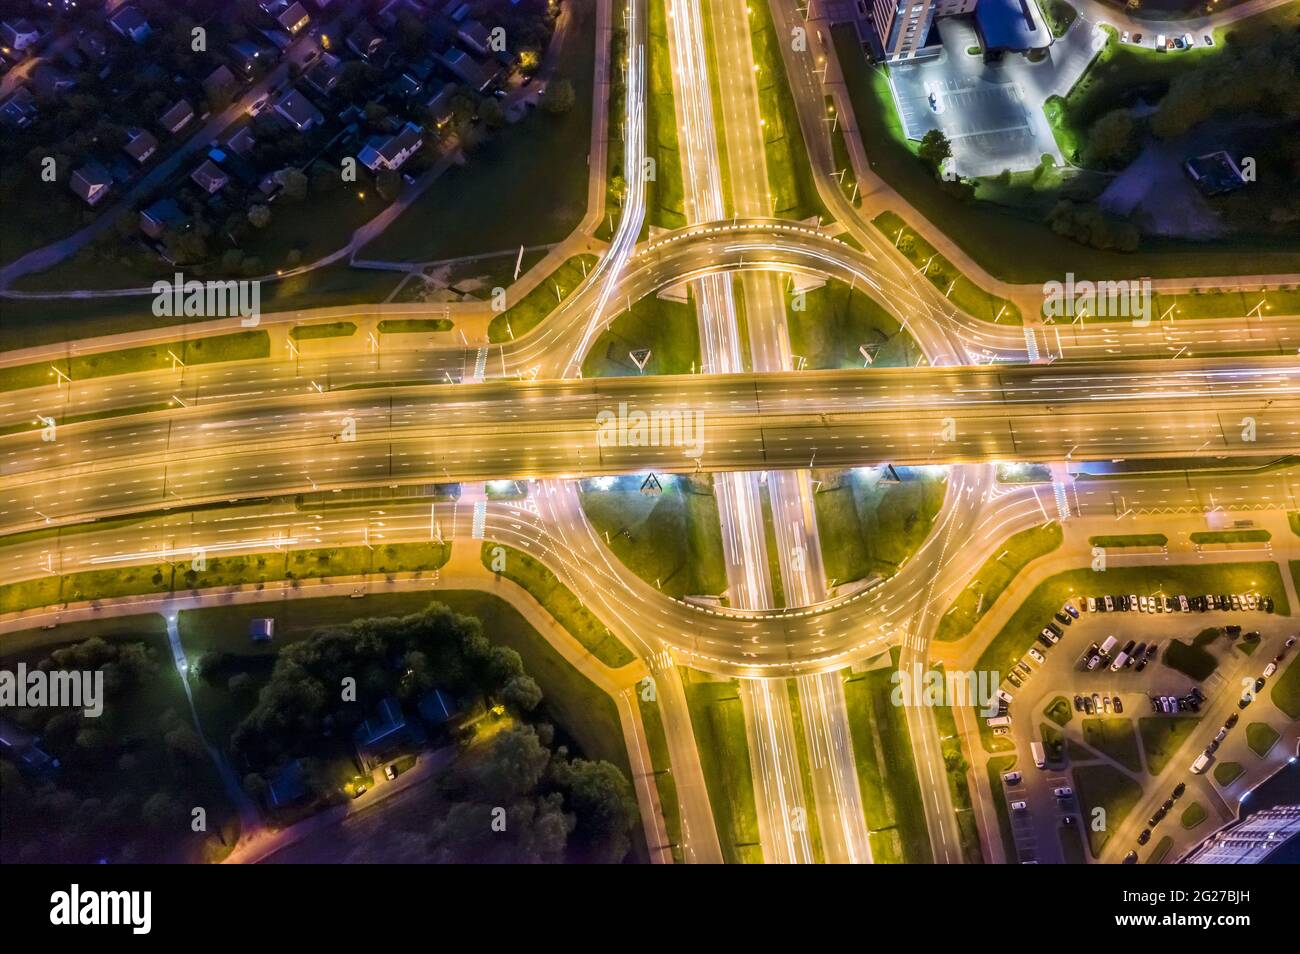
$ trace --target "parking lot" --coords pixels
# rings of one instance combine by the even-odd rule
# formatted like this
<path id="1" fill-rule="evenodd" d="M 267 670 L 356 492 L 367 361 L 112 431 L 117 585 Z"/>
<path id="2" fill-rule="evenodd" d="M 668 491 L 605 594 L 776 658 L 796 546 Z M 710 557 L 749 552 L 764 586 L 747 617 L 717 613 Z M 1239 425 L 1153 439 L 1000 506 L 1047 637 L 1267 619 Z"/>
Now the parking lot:
<path id="1" fill-rule="evenodd" d="M 1244 730 L 1220 731 L 1222 722 L 1240 709 L 1244 676 L 1255 680 L 1272 665 L 1276 653 L 1288 657 L 1297 650 L 1284 644 L 1293 634 L 1293 620 L 1267 612 L 1261 600 L 1252 611 L 1247 599 L 1238 599 L 1239 609 L 1197 609 L 1193 599 L 1184 613 L 1149 599 L 1144 613 L 1135 597 L 1133 610 L 1121 609 L 1121 600 L 1112 596 L 1113 612 L 1089 612 L 1078 599 L 1067 624 L 1055 616 L 1043 620 L 1044 633 L 1016 667 L 1018 685 L 1007 679 L 1001 688 L 1013 697 L 1006 710 L 1012 724 L 992 730 L 1015 742 L 1020 782 L 992 793 L 1006 804 L 1017 854 L 1013 862 L 1054 863 L 1064 861 L 1072 827 L 1087 856 L 1084 806 L 1080 806 L 1072 777 L 1079 765 L 1108 765 L 1140 785 L 1144 797 L 1124 825 L 1123 842 L 1116 838 L 1114 845 L 1132 851 L 1152 809 L 1143 807 L 1149 797 L 1166 796 L 1179 779 L 1188 780 L 1197 799 L 1214 811 L 1226 811 L 1226 804 L 1207 775 L 1220 742 L 1238 754 L 1244 746 Z M 1206 629 L 1218 629 L 1216 668 L 1200 681 L 1163 663 L 1164 651 L 1171 639 L 1191 643 Z M 1171 734 L 1180 717 L 1201 716 L 1190 735 L 1180 735 L 1177 750 L 1166 753 L 1158 775 L 1151 773 L 1140 720 L 1170 720 Z M 1092 750 L 1081 723 L 1091 718 L 1094 732 L 1114 717 L 1131 721 L 1132 761 L 1123 765 L 1106 752 Z M 1060 729 L 1068 756 L 1057 761 L 1042 746 L 1042 725 Z M 1061 696 L 1068 711 L 1054 720 L 1047 710 Z M 1086 660 L 1100 655 L 1092 648 L 1109 650 L 1090 670 Z M 1197 772 L 1191 768 L 1208 747 L 1210 754 Z M 1160 831 L 1185 836 L 1178 825 Z M 1035 768 L 1035 755 L 1044 755 L 1044 768 Z M 1156 650 L 1135 653 L 1143 642 Z M 1068 797 L 1056 797 L 1059 789 L 1071 789 Z M 1237 647 L 1254 644 L 1248 655 Z M 1122 655 L 1128 647 L 1132 663 Z"/>
<path id="2" fill-rule="evenodd" d="M 952 170 L 962 176 L 990 176 L 1009 168 L 1013 171 L 1034 168 L 1045 153 L 1059 163 L 1063 161 L 1041 107 L 1048 96 L 1068 90 L 1082 73 L 1104 36 L 1083 19 L 1050 47 L 1047 58 L 1035 64 L 1018 54 L 1007 54 L 1002 63 L 984 64 L 982 56 L 966 52 L 980 43 L 971 22 L 963 18 L 944 18 L 938 22 L 944 50 L 937 58 L 894 66 L 889 73 L 895 101 L 907 137 L 920 140 L 929 129 L 941 129 L 953 146 Z"/>

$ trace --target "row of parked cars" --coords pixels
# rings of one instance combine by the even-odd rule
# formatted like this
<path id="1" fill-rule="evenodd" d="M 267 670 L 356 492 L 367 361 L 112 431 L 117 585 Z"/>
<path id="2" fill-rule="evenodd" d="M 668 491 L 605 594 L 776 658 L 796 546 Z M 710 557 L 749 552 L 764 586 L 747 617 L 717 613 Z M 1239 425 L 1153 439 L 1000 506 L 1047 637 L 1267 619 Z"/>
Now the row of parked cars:
<path id="1" fill-rule="evenodd" d="M 1246 594 L 1172 595 L 1109 595 L 1094 597 L 1085 597 L 1082 601 L 1083 608 L 1089 612 L 1127 612 L 1134 611 L 1146 613 L 1228 611 L 1260 611 L 1272 613 L 1274 609 L 1273 597 L 1252 593 Z"/>
<path id="2" fill-rule="evenodd" d="M 1090 696 L 1084 695 L 1074 695 L 1074 710 L 1090 715 L 1103 715 L 1111 713 L 1121 714 L 1125 711 L 1121 698 L 1117 695 L 1094 693 Z"/>
<path id="3" fill-rule="evenodd" d="M 1101 645 L 1093 642 L 1078 659 L 1078 669 L 1086 671 L 1093 671 L 1107 664 L 1112 672 L 1119 672 L 1127 668 L 1133 668 L 1138 672 L 1142 671 L 1157 654 L 1159 644 L 1155 641 L 1138 643 L 1134 640 L 1129 640 L 1117 653 L 1118 638 L 1112 635 L 1106 638 Z"/>
<path id="4" fill-rule="evenodd" d="M 1194 686 L 1183 696 L 1166 695 L 1149 697 L 1152 711 L 1156 713 L 1172 714 L 1189 711 L 1198 712 L 1205 699 L 1200 687 Z"/>
<path id="5" fill-rule="evenodd" d="M 1150 839 L 1153 830 L 1168 814 L 1173 807 L 1176 801 L 1182 797 L 1186 790 L 1186 784 L 1181 782 L 1176 785 L 1171 794 L 1148 820 L 1148 826 L 1137 836 L 1137 844 L 1146 845 Z M 1123 860 L 1123 864 L 1131 864 L 1137 861 L 1137 851 L 1130 851 Z"/>

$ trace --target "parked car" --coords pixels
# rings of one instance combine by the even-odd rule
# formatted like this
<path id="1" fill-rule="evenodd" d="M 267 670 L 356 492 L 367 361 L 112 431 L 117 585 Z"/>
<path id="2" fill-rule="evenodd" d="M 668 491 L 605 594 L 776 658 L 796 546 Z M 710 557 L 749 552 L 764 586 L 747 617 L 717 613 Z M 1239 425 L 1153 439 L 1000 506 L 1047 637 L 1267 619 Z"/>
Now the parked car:
<path id="1" fill-rule="evenodd" d="M 1021 799 L 1010 803 L 1011 810 L 1016 811 L 1025 811 L 1027 808 L 1027 803 Z"/>
<path id="2" fill-rule="evenodd" d="M 1028 655 L 1041 665 L 1045 662 L 1045 657 L 1040 651 L 1032 647 L 1028 651 Z"/>
<path id="3" fill-rule="evenodd" d="M 1174 789 L 1171 796 L 1176 800 L 1180 798 L 1186 791 L 1186 783 L 1180 782 Z"/>
<path id="4" fill-rule="evenodd" d="M 1123 711 L 1123 706 L 1120 697 L 1116 695 L 1113 698 L 1113 709 L 1116 714 L 1121 714 Z"/>
<path id="5" fill-rule="evenodd" d="M 1005 784 L 1012 785 L 1016 785 L 1020 783 L 1022 778 L 1021 773 L 1017 771 L 1013 771 L 1004 773 L 1002 777 Z"/>
<path id="6" fill-rule="evenodd" d="M 1084 708 L 1083 703 L 1083 696 L 1076 694 L 1073 699 L 1075 711 L 1083 711 Z"/>
<path id="7" fill-rule="evenodd" d="M 1150 828 L 1146 828 L 1138 835 L 1137 841 L 1139 845 L 1146 845 L 1151 836 L 1151 832 Z"/>
<path id="8" fill-rule="evenodd" d="M 1054 796 L 1059 799 L 1063 799 L 1070 798 L 1073 794 L 1072 788 L 1068 786 L 1062 786 L 1054 789 L 1053 792 Z"/>

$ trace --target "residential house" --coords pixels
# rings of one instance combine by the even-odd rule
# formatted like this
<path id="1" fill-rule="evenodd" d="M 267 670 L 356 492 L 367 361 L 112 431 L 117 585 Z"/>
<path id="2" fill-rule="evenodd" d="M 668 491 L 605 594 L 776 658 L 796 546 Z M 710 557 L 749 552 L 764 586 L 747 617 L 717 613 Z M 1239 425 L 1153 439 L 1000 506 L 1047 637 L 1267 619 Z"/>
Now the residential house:
<path id="1" fill-rule="evenodd" d="M 436 79 L 431 79 L 426 87 L 427 98 L 424 103 L 424 108 L 436 126 L 442 127 L 452 118 L 453 112 L 451 102 L 457 88 L 454 84 L 444 83 Z"/>
<path id="2" fill-rule="evenodd" d="M 485 90 L 492 80 L 492 76 L 486 73 L 480 63 L 463 50 L 453 46 L 438 54 L 438 59 L 456 76 L 474 91 L 481 92 Z"/>
<path id="3" fill-rule="evenodd" d="M 18 87 L 15 92 L 0 104 L 0 121 L 13 128 L 22 129 L 30 125 L 38 117 L 38 111 L 34 97 L 29 90 L 24 87 Z"/>
<path id="4" fill-rule="evenodd" d="M 49 63 L 40 63 L 31 72 L 32 87 L 39 96 L 50 98 L 56 97 L 76 86 L 76 79 Z"/>
<path id="5" fill-rule="evenodd" d="M 256 143 L 256 139 L 249 126 L 243 126 L 225 141 L 225 146 L 232 153 L 247 159 L 251 154 Z"/>
<path id="6" fill-rule="evenodd" d="M 39 739 L 15 723 L 5 718 L 0 718 L 0 753 L 13 760 L 21 771 L 31 774 L 39 774 L 59 768 L 59 760 L 50 756 L 39 747 Z"/>
<path id="7" fill-rule="evenodd" d="M 172 197 L 166 197 L 156 201 L 139 213 L 139 226 L 142 232 L 154 239 L 160 239 L 168 229 L 180 231 L 188 227 L 189 219 Z"/>
<path id="8" fill-rule="evenodd" d="M 194 118 L 194 109 L 186 99 L 181 99 L 165 111 L 159 118 L 159 125 L 170 134 L 176 134 L 188 124 Z"/>
<path id="9" fill-rule="evenodd" d="M 130 5 L 126 5 L 117 10 L 109 19 L 109 25 L 122 36 L 130 39 L 138 44 L 142 43 L 151 35 L 152 29 L 144 14 L 137 8 Z"/>
<path id="10" fill-rule="evenodd" d="M 406 720 L 396 699 L 387 696 L 380 704 L 375 715 L 365 720 L 354 732 L 353 739 L 358 759 L 364 771 L 370 770 L 398 745 L 403 744 L 409 737 Z"/>
<path id="11" fill-rule="evenodd" d="M 191 174 L 190 178 L 210 195 L 215 194 L 228 184 L 229 178 L 225 172 L 214 162 L 210 159 L 205 159 Z"/>
<path id="12" fill-rule="evenodd" d="M 267 800 L 271 808 L 283 808 L 304 798 L 308 794 L 302 762 L 299 758 L 284 765 L 269 781 L 267 792 Z"/>
<path id="13" fill-rule="evenodd" d="M 306 132 L 323 122 L 324 118 L 320 111 L 300 92 L 296 88 L 290 90 L 274 104 L 274 111 L 300 132 Z"/>
<path id="14" fill-rule="evenodd" d="M 346 40 L 346 45 L 358 56 L 364 59 L 369 60 L 382 49 L 386 42 L 385 38 L 381 35 L 367 22 L 362 21 L 349 34 Z"/>
<path id="15" fill-rule="evenodd" d="M 110 190 L 113 180 L 111 173 L 99 161 L 91 160 L 74 171 L 70 180 L 70 189 L 90 206 L 94 206 L 104 199 Z"/>
<path id="16" fill-rule="evenodd" d="M 97 32 L 82 29 L 78 31 L 76 48 L 90 60 L 97 62 L 107 58 L 107 44 L 103 36 Z"/>
<path id="17" fill-rule="evenodd" d="M 303 75 L 304 81 L 313 88 L 322 94 L 328 94 L 335 88 L 342 77 L 343 64 L 340 58 L 330 53 L 323 53 L 317 60 Z"/>
<path id="18" fill-rule="evenodd" d="M 310 15 L 302 3 L 296 0 L 274 16 L 279 26 L 291 35 L 296 35 L 310 23 Z"/>
<path id="19" fill-rule="evenodd" d="M 264 54 L 263 49 L 256 44 L 249 40 L 241 40 L 228 44 L 227 48 L 237 68 L 246 76 L 252 74 L 258 63 L 268 59 Z"/>
<path id="20" fill-rule="evenodd" d="M 220 65 L 204 79 L 202 84 L 209 106 L 219 108 L 230 102 L 235 92 L 239 88 L 239 83 L 232 71 L 225 65 Z"/>
<path id="21" fill-rule="evenodd" d="M 473 50 L 481 55 L 487 55 L 490 38 L 489 30 L 479 21 L 470 19 L 458 25 L 456 36 Z"/>
<path id="22" fill-rule="evenodd" d="M 38 43 L 41 37 L 40 30 L 29 20 L 24 17 L 0 22 L 0 44 L 9 52 L 19 54 L 15 59 L 21 59 L 26 52 Z"/>
<path id="23" fill-rule="evenodd" d="M 158 141 L 154 135 L 146 130 L 135 128 L 128 128 L 126 132 L 127 140 L 123 148 L 126 153 L 139 164 L 143 164 L 157 151 Z"/>
<path id="24" fill-rule="evenodd" d="M 416 152 L 423 146 L 424 130 L 417 124 L 409 121 L 399 132 L 389 137 L 373 136 L 358 153 L 357 159 L 372 172 L 377 172 L 381 169 L 396 171 Z"/>
<path id="25" fill-rule="evenodd" d="M 281 54 L 293 44 L 293 39 L 290 34 L 283 30 L 279 29 L 262 29 L 259 31 Z"/>

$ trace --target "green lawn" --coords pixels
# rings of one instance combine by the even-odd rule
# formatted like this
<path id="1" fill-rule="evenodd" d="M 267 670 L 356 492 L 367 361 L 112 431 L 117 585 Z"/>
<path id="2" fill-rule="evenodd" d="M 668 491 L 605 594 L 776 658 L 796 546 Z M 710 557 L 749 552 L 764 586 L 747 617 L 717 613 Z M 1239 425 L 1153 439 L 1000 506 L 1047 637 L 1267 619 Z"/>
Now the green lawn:
<path id="1" fill-rule="evenodd" d="M 1159 775 L 1166 767 L 1179 749 L 1196 728 L 1200 720 L 1200 716 L 1168 716 L 1164 717 L 1144 717 L 1139 719 L 1139 731 L 1149 773 L 1154 776 Z"/>
<path id="2" fill-rule="evenodd" d="M 896 670 L 890 666 L 857 675 L 844 670 L 844 693 L 865 817 L 874 863 L 932 863 L 933 859 L 905 711 L 891 703 L 891 674 Z"/>
<path id="3" fill-rule="evenodd" d="M 584 481 L 580 498 L 584 513 L 598 533 L 607 538 L 612 553 L 639 577 L 671 596 L 718 595 L 727 588 L 725 564 L 717 505 L 708 482 L 679 476 L 667 482 L 658 496 L 639 492 L 640 478 L 615 478 L 608 490 L 597 490 L 591 481 Z"/>
<path id="4" fill-rule="evenodd" d="M 717 831 L 725 861 L 731 863 L 762 862 L 756 807 L 742 705 L 735 681 L 714 682 L 691 670 L 683 669 L 682 674 L 688 706 Z"/>
<path id="5" fill-rule="evenodd" d="M 1054 37 L 1058 38 L 1064 35 L 1067 30 L 1077 17 L 1077 10 L 1065 0 L 1042 0 L 1039 7 Z"/>
<path id="6" fill-rule="evenodd" d="M 1190 830 L 1195 828 L 1204 822 L 1208 816 L 1208 812 L 1200 802 L 1192 802 L 1183 811 L 1180 818 L 1181 825 L 1185 829 Z"/>
<path id="7" fill-rule="evenodd" d="M 1222 787 L 1228 786 L 1244 772 L 1244 768 L 1239 762 L 1220 762 L 1213 767 L 1213 777 L 1216 783 Z"/>
<path id="8" fill-rule="evenodd" d="M 1273 703 L 1293 720 L 1300 719 L 1300 667 L 1293 657 L 1287 666 L 1275 680 L 1270 690 L 1270 697 Z"/>
<path id="9" fill-rule="evenodd" d="M 698 319 L 693 302 L 676 302 L 649 295 L 631 304 L 631 310 L 621 312 L 595 340 L 584 359 L 582 369 L 583 377 L 683 374 L 698 372 L 701 365 Z M 650 351 L 642 371 L 631 358 L 631 351 Z"/>
<path id="10" fill-rule="evenodd" d="M 875 575 L 887 578 L 893 576 L 899 568 L 927 539 L 946 492 L 946 478 L 921 471 L 904 471 L 905 480 L 896 483 L 883 480 L 881 470 L 853 470 L 817 475 L 824 483 L 815 491 L 813 499 L 827 578 L 841 584 Z"/>
<path id="11" fill-rule="evenodd" d="M 684 212 L 684 193 L 673 92 L 667 25 L 666 4 L 649 4 L 647 18 L 646 71 L 649 93 L 645 102 L 646 155 L 656 161 L 656 179 L 647 184 L 647 224 L 669 229 L 679 228 L 686 224 Z"/>
<path id="12" fill-rule="evenodd" d="M 1267 723 L 1255 722 L 1249 724 L 1246 729 L 1247 742 L 1251 750 L 1262 759 L 1276 743 L 1280 737 L 1280 733 Z"/>
<path id="13" fill-rule="evenodd" d="M 1160 864 L 1166 857 L 1173 843 L 1173 837 L 1166 835 L 1160 839 L 1147 857 L 1146 864 Z"/>
<path id="14" fill-rule="evenodd" d="M 956 306 L 979 320 L 1016 325 L 1022 324 L 1023 319 L 1018 308 L 1014 303 L 985 291 L 962 273 L 919 234 L 893 212 L 883 212 L 873 220 L 873 224 L 893 242 L 915 266 L 923 270 L 926 278 Z"/>
<path id="15" fill-rule="evenodd" d="M 998 552 L 986 560 L 972 580 L 956 599 L 940 621 L 936 638 L 941 641 L 952 641 L 963 638 L 989 610 L 1013 579 L 1028 563 L 1057 549 L 1062 542 L 1063 533 L 1058 523 L 1053 522 L 1028 529 L 1013 535 L 998 548 Z M 1008 672 L 1023 653 L 1026 645 L 1009 658 L 1009 664 L 998 671 Z M 1060 607 L 1059 603 L 1046 613 L 1048 617 Z"/>
<path id="16" fill-rule="evenodd" d="M 1133 730 L 1132 720 L 1128 718 L 1094 718 L 1082 720 L 1083 739 L 1086 744 L 1117 762 L 1134 773 L 1141 773 L 1142 767 L 1136 736 Z"/>
<path id="17" fill-rule="evenodd" d="M 191 570 L 189 561 L 87 571 L 56 577 L 47 577 L 0 586 L 0 612 L 13 612 L 58 604 L 155 593 L 177 593 L 209 588 L 276 581 L 408 572 L 419 573 L 435 570 L 446 562 L 450 547 L 430 544 L 388 544 L 364 547 L 305 549 L 209 558 L 204 571 Z"/>
<path id="18" fill-rule="evenodd" d="M 1106 764 L 1076 766 L 1073 770 L 1074 783 L 1083 819 L 1091 820 L 1095 809 L 1103 808 L 1105 822 L 1101 830 L 1094 830 L 1092 824 L 1085 825 L 1089 849 L 1093 858 L 1099 858 L 1112 833 L 1117 830 L 1142 796 L 1141 786 L 1120 770 Z"/>
<path id="19" fill-rule="evenodd" d="M 787 311 L 787 321 L 792 355 L 805 358 L 807 369 L 863 368 L 865 361 L 860 350 L 864 345 L 874 354 L 873 367 L 911 367 L 916 365 L 921 353 L 913 338 L 873 296 L 831 278 L 822 286 L 805 292 L 801 299 L 787 296 L 791 303 Z"/>
<path id="20" fill-rule="evenodd" d="M 177 358 L 185 365 L 194 365 L 264 358 L 269 355 L 269 335 L 264 331 L 243 331 L 231 333 L 78 356 L 37 364 L 0 368 L 0 391 L 18 390 L 56 382 L 59 374 L 78 380 L 173 368 Z"/>
<path id="21" fill-rule="evenodd" d="M 944 760 L 950 796 L 953 804 L 964 861 L 969 864 L 981 864 L 985 862 L 967 776 L 969 765 L 966 752 L 960 740 L 952 708 L 940 705 L 935 707 L 935 722 L 940 738 L 941 751 Z M 898 654 L 896 649 L 893 661 L 897 664 Z"/>
<path id="22" fill-rule="evenodd" d="M 492 319 L 489 325 L 489 340 L 495 343 L 505 342 L 524 335 L 535 327 L 562 303 L 585 279 L 598 260 L 595 255 L 583 254 L 572 257 L 548 276 L 536 287 L 515 304 L 507 303 L 506 310 Z"/>
<path id="23" fill-rule="evenodd" d="M 808 749 L 797 680 L 788 680 L 787 685 L 787 703 L 791 712 L 792 735 L 795 743 L 797 761 L 799 768 L 800 802 L 790 807 L 795 816 L 791 827 L 793 831 L 806 831 L 814 863 L 822 864 L 825 860 L 820 825 L 812 783 L 811 758 Z"/>
<path id="24" fill-rule="evenodd" d="M 1202 682 L 1210 676 L 1217 667 L 1217 658 L 1202 646 L 1194 642 L 1190 644 L 1177 639 L 1172 639 L 1165 645 L 1160 657 L 1163 664 L 1193 679 Z"/>
<path id="25" fill-rule="evenodd" d="M 502 544 L 484 542 L 481 549 L 481 558 L 484 565 L 491 569 L 498 549 L 504 552 L 504 568 L 499 574 L 524 588 L 580 643 L 605 666 L 617 668 L 632 662 L 635 658 L 629 649 L 595 617 L 577 597 L 543 564 L 525 552 Z"/>

